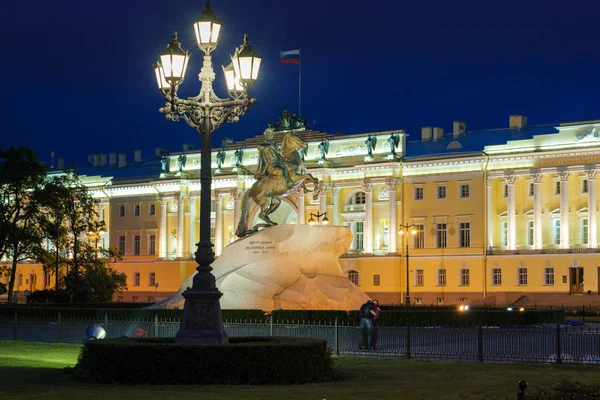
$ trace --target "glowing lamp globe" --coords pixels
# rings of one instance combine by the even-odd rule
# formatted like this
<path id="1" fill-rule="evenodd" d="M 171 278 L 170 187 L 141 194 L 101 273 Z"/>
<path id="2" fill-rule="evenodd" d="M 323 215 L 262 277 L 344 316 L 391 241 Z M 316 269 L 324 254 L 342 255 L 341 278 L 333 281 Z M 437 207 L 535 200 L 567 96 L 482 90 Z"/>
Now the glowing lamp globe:
<path id="1" fill-rule="evenodd" d="M 198 20 L 194 24 L 194 30 L 199 48 L 208 54 L 209 53 L 216 48 L 219 35 L 222 24 L 222 21 L 215 16 L 212 9 L 210 7 L 210 2 L 206 1 L 206 8 Z"/>
<path id="2" fill-rule="evenodd" d="M 162 66 L 162 70 L 165 81 L 172 85 L 178 85 L 183 81 L 189 59 L 189 53 L 181 48 L 180 44 L 177 40 L 177 32 L 174 32 L 172 40 L 168 45 L 166 50 L 160 53 L 160 63 Z"/>
<path id="3" fill-rule="evenodd" d="M 235 53 L 231 58 L 235 76 L 241 83 L 244 87 L 249 88 L 253 86 L 256 82 L 258 75 L 262 58 L 263 57 L 254 52 L 252 47 L 248 42 L 248 36 L 244 35 L 244 42 L 241 47 L 237 49 Z"/>

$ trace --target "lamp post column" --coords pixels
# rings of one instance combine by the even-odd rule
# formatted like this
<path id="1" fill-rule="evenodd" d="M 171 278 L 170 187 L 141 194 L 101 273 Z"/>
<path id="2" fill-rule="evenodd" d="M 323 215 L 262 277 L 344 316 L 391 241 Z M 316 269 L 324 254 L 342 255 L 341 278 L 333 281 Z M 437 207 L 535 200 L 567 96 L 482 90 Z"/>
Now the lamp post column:
<path id="1" fill-rule="evenodd" d="M 410 307 L 411 303 L 410 292 L 409 286 L 410 288 L 409 279 L 409 245 L 407 242 L 406 247 L 406 255 L 405 253 L 406 261 L 406 290 L 405 305 Z M 407 240 L 408 242 L 408 237 Z"/>

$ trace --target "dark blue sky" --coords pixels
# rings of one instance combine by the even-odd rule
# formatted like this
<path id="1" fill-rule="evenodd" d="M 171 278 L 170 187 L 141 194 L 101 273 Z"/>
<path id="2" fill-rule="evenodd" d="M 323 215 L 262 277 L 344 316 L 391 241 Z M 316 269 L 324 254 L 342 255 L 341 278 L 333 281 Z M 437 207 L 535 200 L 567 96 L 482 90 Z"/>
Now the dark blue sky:
<path id="1" fill-rule="evenodd" d="M 441 126 L 450 132 L 452 120 L 467 120 L 467 130 L 507 127 L 509 114 L 527 114 L 530 125 L 600 118 L 600 61 L 598 20 L 600 7 L 597 1 L 479 0 L 366 1 L 310 0 L 212 0 L 212 7 L 223 22 L 222 36 L 212 59 L 217 73 L 214 89 L 220 97 L 226 96 L 220 67 L 247 33 L 256 51 L 263 55 L 263 65 L 252 95 L 260 101 L 236 124 L 225 125 L 215 133 L 215 146 L 226 136 L 239 140 L 262 133 L 268 120 L 275 120 L 284 108 L 298 111 L 297 66 L 279 64 L 279 51 L 302 48 L 302 113 L 313 128 L 348 134 L 405 128 L 413 138 L 420 136 L 420 126 Z M 204 9 L 204 1 L 112 0 L 33 0 L 3 4 L 0 14 L 1 63 L 0 110 L 0 149 L 12 145 L 31 145 L 48 164 L 51 150 L 68 161 L 83 162 L 90 153 L 125 152 L 131 161 L 134 149 L 141 148 L 148 157 L 155 147 L 167 147 L 180 152 L 182 142 L 199 143 L 198 135 L 184 123 L 167 122 L 157 110 L 164 102 L 156 87 L 152 69 L 158 51 L 165 48 L 174 29 L 179 32 L 181 45 L 193 53 L 185 80 L 178 94 L 182 97 L 196 95 L 201 87 L 197 79 L 203 55 L 196 45 L 191 25 Z"/>

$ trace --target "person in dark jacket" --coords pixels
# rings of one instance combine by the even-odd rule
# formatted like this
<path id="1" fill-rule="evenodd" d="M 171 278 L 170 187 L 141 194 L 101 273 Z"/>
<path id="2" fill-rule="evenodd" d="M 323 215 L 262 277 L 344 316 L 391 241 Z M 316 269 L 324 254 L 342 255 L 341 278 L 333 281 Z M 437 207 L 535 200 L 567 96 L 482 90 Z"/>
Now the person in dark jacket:
<path id="1" fill-rule="evenodd" d="M 359 348 L 361 349 L 373 347 L 372 346 L 373 317 L 375 316 L 375 309 L 372 300 L 369 300 L 361 306 L 359 311 L 360 315 L 360 331 Z"/>

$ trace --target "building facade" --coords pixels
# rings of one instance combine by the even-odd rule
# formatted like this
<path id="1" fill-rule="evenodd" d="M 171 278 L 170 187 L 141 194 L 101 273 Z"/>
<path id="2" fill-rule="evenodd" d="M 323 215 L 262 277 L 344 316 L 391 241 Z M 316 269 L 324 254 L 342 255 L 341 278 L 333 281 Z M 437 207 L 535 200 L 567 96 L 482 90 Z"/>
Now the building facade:
<path id="1" fill-rule="evenodd" d="M 339 136 L 301 129 L 295 133 L 308 144 L 301 155 L 308 171 L 320 180 L 321 190 L 317 200 L 300 188 L 287 195 L 271 219 L 279 223 L 306 224 L 316 213 L 326 213 L 331 224 L 347 226 L 354 234 L 350 251 L 339 260 L 345 274 L 367 294 L 383 303 L 403 303 L 408 289 L 413 304 L 437 304 L 476 303 L 507 304 L 526 297 L 540 302 L 554 295 L 597 296 L 600 292 L 600 264 L 597 221 L 598 191 L 595 174 L 600 167 L 600 120 L 529 127 L 525 116 L 510 116 L 508 128 L 468 132 L 465 123 L 456 121 L 450 134 L 438 127 L 424 127 L 419 138 L 408 136 L 403 130 Z M 98 201 L 99 215 L 108 227 L 99 244 L 120 248 L 126 258 L 112 267 L 127 274 L 128 290 L 115 300 L 149 302 L 169 297 L 196 268 L 193 258 L 199 230 L 199 178 L 200 152 L 187 144 L 181 153 L 158 148 L 152 157 L 144 158 L 135 150 L 133 162 L 127 162 L 125 154 L 91 155 L 79 173 Z M 229 144 L 212 152 L 213 169 L 211 231 L 217 257 L 234 240 L 243 194 L 252 184 L 261 136 Z M 34 290 L 52 286 L 53 279 L 43 276 L 40 265 L 24 262 L 17 273 L 16 290 Z M 257 223 L 256 208 L 251 219 Z"/>

